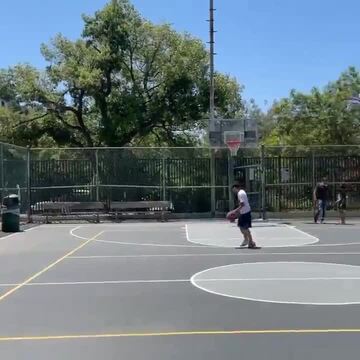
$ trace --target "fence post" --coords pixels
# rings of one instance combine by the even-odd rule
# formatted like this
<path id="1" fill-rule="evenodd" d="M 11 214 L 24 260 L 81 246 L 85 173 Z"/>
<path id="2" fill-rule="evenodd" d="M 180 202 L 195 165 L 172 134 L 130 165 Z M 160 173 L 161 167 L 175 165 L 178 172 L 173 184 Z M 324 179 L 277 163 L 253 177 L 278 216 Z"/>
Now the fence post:
<path id="1" fill-rule="evenodd" d="M 27 189 L 27 219 L 28 223 L 31 223 L 32 222 L 31 211 L 31 150 L 30 146 L 27 146 L 27 175 L 26 173 L 27 179 L 27 183 L 26 181 Z"/>
<path id="2" fill-rule="evenodd" d="M 282 163 L 281 156 L 279 153 L 278 158 L 278 182 L 279 180 L 278 193 L 279 200 L 278 207 L 278 211 L 281 212 L 282 208 L 281 208 L 282 190 Z"/>
<path id="3" fill-rule="evenodd" d="M 95 177 L 96 195 L 96 201 L 99 202 L 99 164 L 98 153 L 98 149 L 96 149 L 95 152 Z"/>
<path id="4" fill-rule="evenodd" d="M 4 195 L 4 150 L 3 148 L 4 146 L 1 142 L 0 147 L 0 174 L 1 174 L 0 178 L 1 194 L 1 200 L 0 198 L 1 202 Z"/>
<path id="5" fill-rule="evenodd" d="M 232 210 L 234 205 L 233 198 L 232 186 L 234 183 L 234 163 L 233 158 L 231 155 L 230 151 L 228 151 L 228 157 L 227 155 L 228 163 L 228 192 L 229 202 L 228 200 L 229 206 L 229 211 L 231 211 Z"/>
<path id="6" fill-rule="evenodd" d="M 312 151 L 312 190 L 313 192 L 316 185 L 315 167 L 315 153 L 313 148 Z"/>
<path id="7" fill-rule="evenodd" d="M 211 148 L 210 169 L 210 174 L 211 194 L 211 216 L 215 218 L 216 208 L 216 190 L 215 185 L 216 187 L 216 181 L 215 156 L 215 149 Z"/>
<path id="8" fill-rule="evenodd" d="M 266 218 L 266 181 L 265 154 L 265 147 L 262 143 L 261 148 L 261 207 L 262 219 L 265 220 Z"/>
<path id="9" fill-rule="evenodd" d="M 162 157 L 162 169 L 161 188 L 162 192 L 161 197 L 162 195 L 162 200 L 165 201 L 166 199 L 166 178 L 167 172 L 166 165 L 166 161 L 165 157 Z"/>

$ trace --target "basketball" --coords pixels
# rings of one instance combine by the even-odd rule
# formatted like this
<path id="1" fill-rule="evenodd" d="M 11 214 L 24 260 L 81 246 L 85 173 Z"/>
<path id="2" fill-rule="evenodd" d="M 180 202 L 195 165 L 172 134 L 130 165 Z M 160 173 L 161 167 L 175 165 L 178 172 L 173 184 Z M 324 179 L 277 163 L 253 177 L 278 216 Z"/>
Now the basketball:
<path id="1" fill-rule="evenodd" d="M 231 222 L 233 222 L 237 219 L 238 215 L 237 211 L 233 210 L 229 212 L 228 212 L 226 216 L 226 219 Z"/>

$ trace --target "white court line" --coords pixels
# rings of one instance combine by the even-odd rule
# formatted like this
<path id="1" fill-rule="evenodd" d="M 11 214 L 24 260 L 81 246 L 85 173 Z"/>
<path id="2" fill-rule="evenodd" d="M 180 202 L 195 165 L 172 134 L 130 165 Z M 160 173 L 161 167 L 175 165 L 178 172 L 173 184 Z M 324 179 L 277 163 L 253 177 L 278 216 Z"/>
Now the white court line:
<path id="1" fill-rule="evenodd" d="M 288 264 L 291 266 L 295 264 L 304 264 L 308 265 L 310 264 L 332 266 L 336 267 L 341 266 L 355 268 L 360 269 L 360 265 L 355 265 L 339 263 L 314 262 L 313 260 L 312 262 L 306 261 L 278 261 L 272 262 L 262 261 L 258 261 L 260 262 L 255 262 L 239 264 L 231 264 L 220 266 L 215 267 L 203 270 L 193 276 L 203 274 L 209 272 L 215 269 L 219 269 L 230 268 L 234 266 L 235 265 L 248 265 L 269 264 Z"/>
<path id="2" fill-rule="evenodd" d="M 116 244 L 121 245 L 139 246 L 156 247 L 167 247 L 190 248 L 219 248 L 219 246 L 201 245 L 183 245 L 161 244 L 137 243 L 128 242 L 124 242 L 96 239 L 95 242 Z M 313 244 L 293 246 L 284 246 L 284 248 L 289 247 L 334 247 L 341 246 L 360 245 L 360 242 L 352 242 L 350 243 L 323 244 L 317 244 L 313 245 Z M 80 225 L 70 230 L 70 235 L 74 237 L 78 238 L 82 240 L 88 240 L 88 238 L 75 234 L 74 232 L 79 229 L 86 226 Z M 189 225 L 185 224 L 185 231 L 187 242 L 194 243 L 189 239 L 188 230 L 188 226 Z M 307 235 L 308 236 L 313 238 L 319 240 L 319 239 L 300 230 L 296 228 L 293 228 L 296 230 Z M 107 233 L 107 230 L 103 231 Z M 271 248 L 270 246 L 266 248 Z M 291 226 L 287 226 L 291 228 Z"/>
<path id="3" fill-rule="evenodd" d="M 234 264 L 229 264 L 231 265 L 226 265 L 212 268 L 201 271 L 193 275 L 190 280 L 192 285 L 203 291 L 207 292 L 211 294 L 218 295 L 230 298 L 245 300 L 249 301 L 269 303 L 276 304 L 286 304 L 303 305 L 326 306 L 359 305 L 360 301 L 354 302 L 322 302 L 300 301 L 271 300 L 267 299 L 250 297 L 246 296 L 240 296 L 228 294 L 218 291 L 211 290 L 204 286 L 197 283 L 207 279 L 196 279 L 201 275 L 214 270 L 219 269 L 230 268 L 234 266 Z M 360 267 L 355 265 L 342 264 L 336 263 L 312 262 L 305 262 L 279 261 L 273 263 L 282 264 L 288 264 L 291 266 L 295 264 L 314 264 L 318 265 L 320 264 L 330 266 L 339 266 L 339 265 L 350 268 L 355 268 L 359 269 Z M 252 264 L 268 264 L 268 262 L 255 262 L 253 263 L 247 263 L 243 265 Z M 343 278 L 346 280 L 352 279 L 357 280 L 357 278 Z M 336 278 L 325 278 L 321 280 L 325 280 L 334 279 Z M 251 279 L 252 281 L 256 281 L 256 277 L 255 279 Z M 308 280 L 309 278 L 305 278 Z"/>
<path id="4" fill-rule="evenodd" d="M 156 279 L 152 280 L 121 280 L 99 281 L 87 281 L 65 282 L 39 282 L 29 283 L 25 285 L 26 287 L 31 286 L 63 286 L 86 285 L 100 285 L 133 284 L 152 284 L 152 283 L 156 284 L 179 283 L 189 283 L 191 279 Z M 0 287 L 18 286 L 20 284 L 14 283 L 12 284 L 0 284 Z"/>
<path id="5" fill-rule="evenodd" d="M 79 229 L 82 228 L 82 225 L 80 225 L 76 227 L 71 229 L 69 232 L 70 236 L 72 236 L 81 240 L 89 240 L 89 238 L 83 237 L 75 234 L 74 232 Z"/>
<path id="6" fill-rule="evenodd" d="M 316 237 L 306 232 L 299 229 L 295 226 L 284 224 L 283 225 L 288 228 L 296 231 L 312 239 L 314 239 L 318 241 L 319 241 L 319 238 Z"/>
<path id="7" fill-rule="evenodd" d="M 124 242 L 118 241 L 106 240 L 96 239 L 95 242 L 103 243 L 107 243 L 121 245 L 139 246 L 154 247 L 161 247 L 182 248 L 206 248 L 211 246 L 199 245 L 186 245 L 166 244 L 144 243 Z M 75 231 L 79 229 L 84 226 L 78 226 L 70 231 L 70 235 L 80 239 L 83 240 L 87 240 L 88 238 L 83 237 L 74 233 Z M 105 230 L 102 232 L 105 233 L 109 231 Z"/>
<path id="8" fill-rule="evenodd" d="M 41 226 L 54 227 L 59 226 L 69 227 L 75 225 L 80 225 L 86 228 L 105 227 L 117 229 L 119 228 L 123 229 L 124 228 L 133 229 L 135 230 L 139 228 L 145 229 L 144 228 L 160 228 L 170 227 L 168 228 L 183 226 L 185 222 L 180 221 L 178 222 L 166 222 L 162 223 L 158 222 L 133 222 L 111 223 L 107 222 L 95 223 L 86 223 L 60 224 L 45 224 Z"/>
<path id="9" fill-rule="evenodd" d="M 209 272 L 216 270 L 234 267 L 234 265 L 251 265 L 278 264 L 287 264 L 291 266 L 295 264 L 303 264 L 310 265 L 310 264 L 331 266 L 335 267 L 342 266 L 350 268 L 353 268 L 360 269 L 359 265 L 344 264 L 338 263 L 313 262 L 303 261 L 279 261 L 271 262 L 257 261 L 255 262 L 239 264 L 230 264 L 206 269 L 195 274 L 191 277 L 191 282 L 196 286 L 195 282 L 199 281 L 199 280 L 195 278 L 198 277 Z M 255 280 L 257 278 L 255 278 L 251 280 Z"/>
<path id="10" fill-rule="evenodd" d="M 284 224 L 286 229 L 294 230 L 298 232 L 303 236 L 299 237 L 285 237 L 284 239 L 291 241 L 294 240 L 304 240 L 304 234 L 308 238 L 312 240 L 312 242 L 306 242 L 303 244 L 294 244 L 274 245 L 264 246 L 264 248 L 293 248 L 297 248 L 305 246 L 309 246 L 313 244 L 317 243 L 321 240 L 314 236 L 300 230 L 294 227 Z M 189 233 L 188 224 L 185 224 L 185 228 L 186 238 L 188 242 L 195 244 L 201 244 L 212 239 L 207 238 L 202 238 L 190 239 Z M 227 248 L 230 246 L 226 246 L 222 243 L 223 244 L 217 244 L 205 245 L 214 248 Z M 236 238 L 228 238 L 224 241 L 240 240 L 242 236 L 238 235 L 240 236 Z"/>
<path id="11" fill-rule="evenodd" d="M 24 230 L 24 232 L 29 232 L 35 229 L 39 229 L 41 227 L 39 226 L 34 226 L 30 228 Z"/>
<path id="12" fill-rule="evenodd" d="M 15 233 L 1 237 L 0 236 L 0 241 L 6 239 L 10 238 L 23 233 L 24 232 L 18 232 L 16 233 Z"/>
<path id="13" fill-rule="evenodd" d="M 212 253 L 204 254 L 195 254 L 197 253 L 189 254 L 159 254 L 143 255 L 145 254 L 137 255 L 100 255 L 78 256 L 71 256 L 66 259 L 92 259 L 131 258 L 146 258 L 171 257 L 203 257 L 226 256 L 268 256 L 276 256 L 287 255 L 285 256 L 300 255 L 302 256 L 307 255 L 326 255 L 342 255 L 340 256 L 348 255 L 352 255 L 359 256 L 360 252 L 282 252 L 278 253 L 268 252 L 254 252 L 252 249 L 251 252 L 243 253 L 218 253 L 210 254 Z"/>
<path id="14" fill-rule="evenodd" d="M 291 226 L 286 224 L 282 224 L 286 227 L 296 231 L 316 241 L 313 244 L 295 245 L 278 246 L 283 248 L 296 247 L 334 247 L 343 246 L 360 245 L 360 242 L 341 243 L 325 244 L 316 244 L 321 241 L 320 240 L 320 239 L 303 231 L 299 229 L 295 226 Z M 198 239 L 190 240 L 189 235 L 188 229 L 188 225 L 186 223 L 185 225 L 186 232 L 186 236 L 187 240 L 191 243 L 195 243 L 196 244 L 195 240 L 209 240 L 207 239 Z M 218 246 L 213 245 L 208 247 L 220 247 L 222 246 Z M 266 246 L 266 248 L 272 248 L 272 246 Z M 296 238 L 292 238 L 290 239 L 294 239 Z"/>
<path id="15" fill-rule="evenodd" d="M 169 244 L 165 244 L 145 243 L 124 242 L 108 240 L 101 240 L 99 239 L 94 241 L 101 243 L 107 243 L 125 245 L 137 246 L 156 247 L 162 247 L 181 248 L 209 248 L 214 246 L 198 245 L 183 245 Z"/>
<path id="16" fill-rule="evenodd" d="M 40 228 L 40 226 L 35 226 L 30 228 L 29 228 L 22 231 L 21 231 L 14 233 L 1 237 L 0 236 L 0 241 L 4 239 L 7 239 L 13 237 L 17 235 L 23 234 L 24 232 L 28 232 L 33 230 L 36 229 Z"/>
<path id="17" fill-rule="evenodd" d="M 42 228 L 48 229 L 51 228 L 51 229 L 58 228 L 73 228 L 75 224 L 41 224 L 37 227 Z"/>
<path id="18" fill-rule="evenodd" d="M 128 284 L 148 284 L 165 283 L 163 284 L 170 283 L 177 283 L 190 282 L 190 279 L 156 279 L 154 280 L 120 280 L 100 281 L 96 281 L 62 282 L 40 282 L 28 284 L 28 286 L 55 286 L 59 285 L 63 286 L 70 285 L 97 285 Z"/>
<path id="19" fill-rule="evenodd" d="M 196 280 L 197 283 L 202 282 L 210 282 L 225 281 L 223 282 L 237 281 L 241 282 L 242 281 L 248 282 L 255 281 L 274 281 L 272 282 L 281 281 L 308 281 L 306 280 L 314 281 L 318 281 L 345 280 L 360 280 L 360 277 L 296 277 L 292 278 L 290 277 L 288 278 L 226 278 L 206 279 L 202 279 Z"/>
<path id="20" fill-rule="evenodd" d="M 223 246 L 217 245 L 186 245 L 164 244 L 158 244 L 144 243 L 122 242 L 119 241 L 105 240 L 98 239 L 93 242 L 108 243 L 123 245 L 141 246 L 160 247 L 167 247 L 190 248 L 223 248 Z M 277 248 L 281 247 L 282 248 L 286 248 L 317 247 L 336 247 L 341 246 L 360 245 L 360 242 L 355 242 L 351 243 L 347 243 L 325 244 L 320 244 L 312 245 L 314 244 L 302 245 L 295 245 L 277 246 Z M 266 246 L 265 249 L 276 248 L 273 246 Z M 188 241 L 191 243 L 193 241 Z"/>
<path id="21" fill-rule="evenodd" d="M 149 227 L 148 229 L 144 228 L 140 227 L 142 228 L 134 228 L 116 229 L 106 229 L 105 231 L 109 233 L 115 233 L 120 232 L 118 233 L 127 232 L 136 232 L 134 233 L 143 232 L 149 232 Z M 157 229 L 159 233 L 160 232 L 164 230 L 160 228 L 155 228 L 151 229 L 152 234 L 153 233 L 156 232 Z M 168 231 L 176 230 L 180 229 L 174 227 L 174 229 L 168 229 Z M 181 226 L 180 228 L 182 228 Z"/>
<path id="22" fill-rule="evenodd" d="M 242 243 L 242 239 L 239 235 L 239 237 L 227 238 L 221 238 L 222 241 L 230 241 L 237 240 Z M 210 239 L 206 238 L 193 238 L 191 242 L 197 243 L 201 241 L 207 241 Z M 284 239 L 292 241 L 297 240 L 303 240 L 303 237 L 284 237 Z M 304 245 L 288 245 L 284 246 L 277 246 L 280 247 L 297 247 L 306 246 Z M 307 244 L 308 247 L 311 244 Z M 219 247 L 221 246 L 216 246 Z M 271 247 L 270 245 L 269 247 Z"/>
<path id="23" fill-rule="evenodd" d="M 189 225 L 185 224 L 185 232 L 186 240 L 189 242 L 191 242 L 189 236 L 188 226 Z"/>
<path id="24" fill-rule="evenodd" d="M 86 281 L 64 282 L 41 282 L 29 283 L 25 285 L 26 287 L 43 286 L 66 286 L 89 285 L 105 285 L 138 284 L 158 284 L 181 283 L 191 283 L 191 278 L 189 279 L 164 279 L 142 280 L 120 280 L 98 281 Z M 290 278 L 221 278 L 197 279 L 195 283 L 208 282 L 229 282 L 233 281 L 242 282 L 249 282 L 254 281 L 258 282 L 265 281 L 269 281 L 273 282 L 280 281 L 319 281 L 348 280 L 360 280 L 360 277 L 301 277 L 295 278 L 288 277 Z M 20 284 L 12 283 L 14 284 L 0 284 L 0 287 L 5 287 L 16 286 Z"/>
<path id="25" fill-rule="evenodd" d="M 343 243 L 325 244 L 319 244 L 311 245 L 313 244 L 304 245 L 302 246 L 311 247 L 320 247 L 343 246 L 356 245 L 360 245 L 360 242 L 352 242 L 348 243 Z M 291 226 L 286 224 L 283 224 L 287 227 L 297 231 L 312 238 L 317 239 L 319 243 L 320 241 L 320 239 L 303 231 L 299 229 L 295 226 Z"/>
<path id="26" fill-rule="evenodd" d="M 356 245 L 360 245 L 360 242 L 352 242 L 350 243 L 335 243 L 325 244 L 307 245 L 303 245 L 306 247 L 332 247 L 345 246 Z"/>
<path id="27" fill-rule="evenodd" d="M 302 246 L 309 247 L 332 247 L 343 246 L 356 245 L 360 245 L 360 242 L 352 242 L 348 243 L 342 243 L 324 244 L 326 243 L 318 244 L 312 244 L 304 245 Z M 299 229 L 295 226 L 284 224 L 287 227 L 297 231 L 312 238 L 314 238 L 318 240 L 319 243 L 320 241 L 320 239 L 303 231 Z"/>

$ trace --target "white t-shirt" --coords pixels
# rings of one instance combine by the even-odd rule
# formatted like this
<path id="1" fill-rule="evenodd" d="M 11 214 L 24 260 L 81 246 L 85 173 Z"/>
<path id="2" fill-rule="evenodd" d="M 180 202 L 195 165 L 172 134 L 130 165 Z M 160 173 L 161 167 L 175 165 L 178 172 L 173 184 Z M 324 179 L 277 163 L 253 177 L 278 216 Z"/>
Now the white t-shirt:
<path id="1" fill-rule="evenodd" d="M 240 190 L 238 193 L 239 206 L 241 202 L 242 204 L 243 202 L 243 206 L 240 210 L 240 214 L 245 214 L 251 211 L 251 209 L 246 192 L 244 190 Z"/>

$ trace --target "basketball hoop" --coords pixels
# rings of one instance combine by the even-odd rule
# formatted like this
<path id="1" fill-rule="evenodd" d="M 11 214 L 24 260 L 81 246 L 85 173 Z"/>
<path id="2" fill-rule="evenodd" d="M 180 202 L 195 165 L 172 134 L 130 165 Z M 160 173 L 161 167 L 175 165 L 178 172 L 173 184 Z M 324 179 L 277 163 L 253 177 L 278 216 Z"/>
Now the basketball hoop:
<path id="1" fill-rule="evenodd" d="M 236 156 L 241 145 L 244 141 L 244 137 L 243 132 L 237 131 L 225 131 L 224 134 L 224 142 L 230 150 L 231 156 L 235 157 Z"/>
<path id="2" fill-rule="evenodd" d="M 231 155 L 231 156 L 235 157 L 237 154 L 241 144 L 242 143 L 238 140 L 228 140 L 226 144 L 230 151 Z"/>

